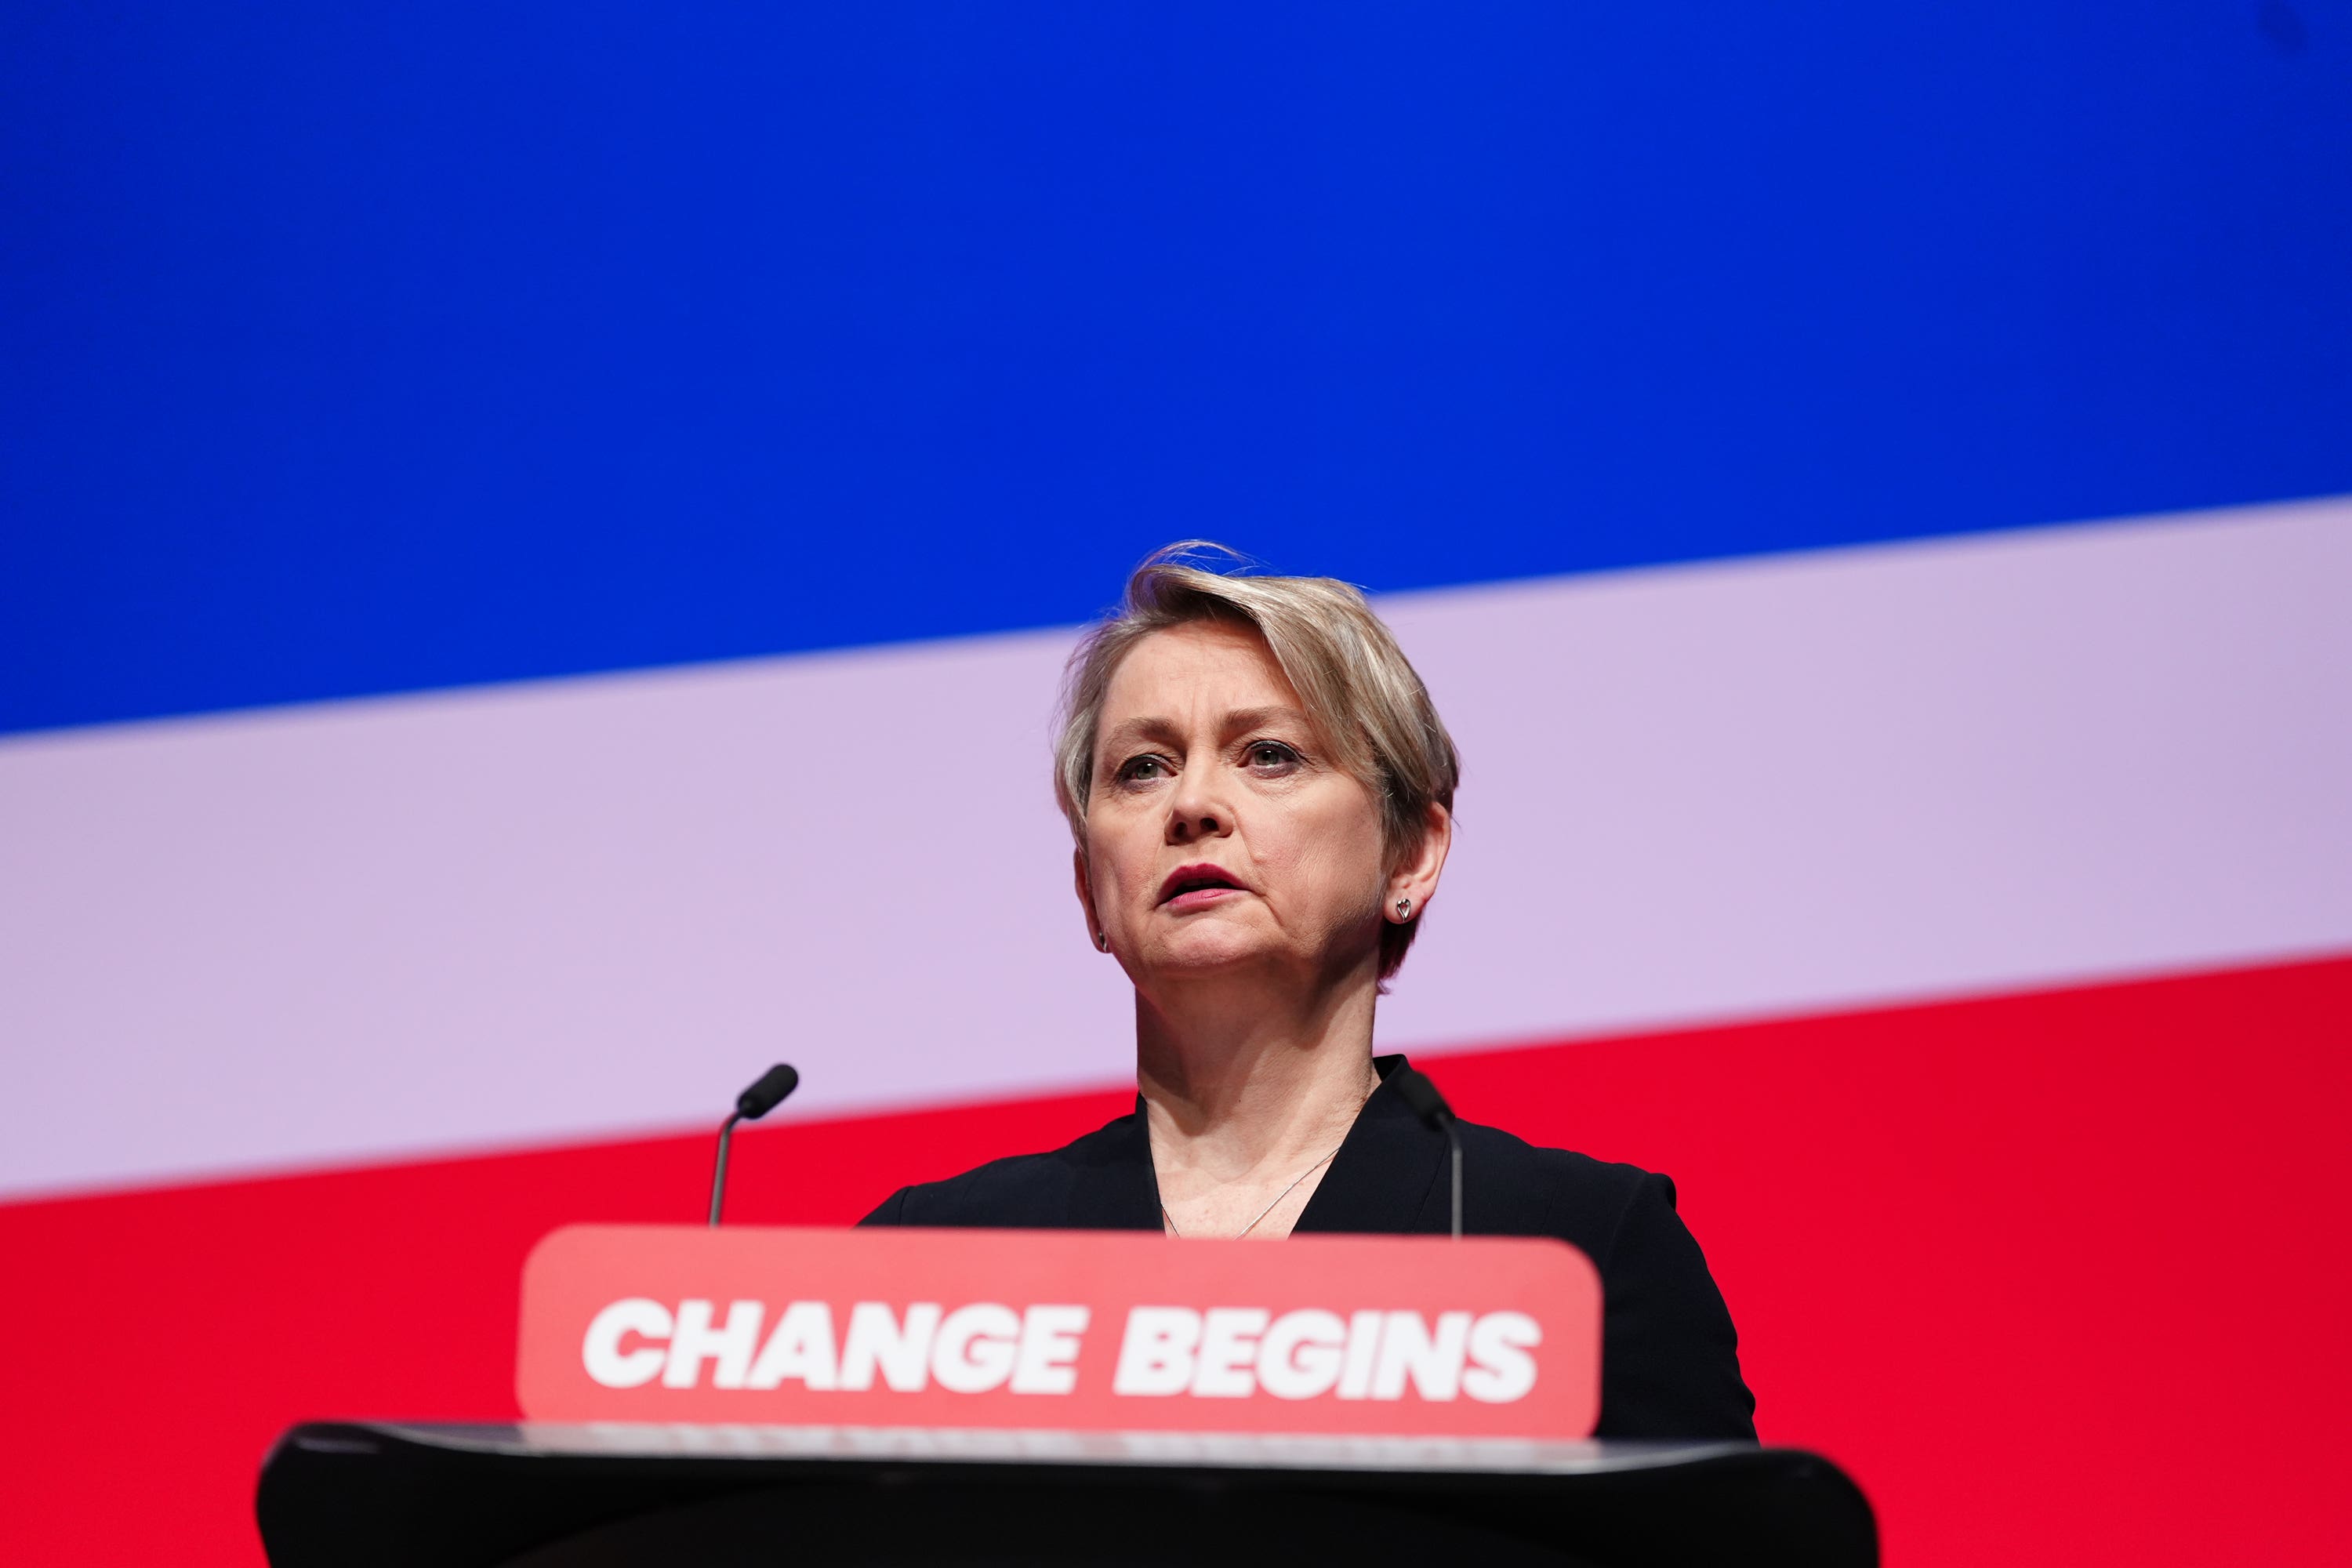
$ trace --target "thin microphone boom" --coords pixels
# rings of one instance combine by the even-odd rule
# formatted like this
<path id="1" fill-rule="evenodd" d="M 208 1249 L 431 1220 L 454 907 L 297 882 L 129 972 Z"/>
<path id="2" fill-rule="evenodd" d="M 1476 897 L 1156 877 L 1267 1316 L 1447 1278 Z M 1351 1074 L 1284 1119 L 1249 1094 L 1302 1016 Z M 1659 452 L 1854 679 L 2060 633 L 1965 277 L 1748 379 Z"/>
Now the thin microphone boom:
<path id="1" fill-rule="evenodd" d="M 1400 1066 L 1388 1079 L 1427 1127 L 1443 1132 L 1449 1142 L 1451 1163 L 1451 1233 L 1455 1240 L 1463 1237 L 1463 1154 L 1456 1117 L 1432 1080 L 1409 1066 Z"/>
<path id="2" fill-rule="evenodd" d="M 799 1080 L 797 1070 L 788 1064 L 776 1064 L 738 1097 L 735 1110 L 727 1117 L 719 1129 L 708 1224 L 712 1227 L 719 1226 L 727 1174 L 731 1133 L 738 1121 L 757 1121 L 794 1091 Z"/>

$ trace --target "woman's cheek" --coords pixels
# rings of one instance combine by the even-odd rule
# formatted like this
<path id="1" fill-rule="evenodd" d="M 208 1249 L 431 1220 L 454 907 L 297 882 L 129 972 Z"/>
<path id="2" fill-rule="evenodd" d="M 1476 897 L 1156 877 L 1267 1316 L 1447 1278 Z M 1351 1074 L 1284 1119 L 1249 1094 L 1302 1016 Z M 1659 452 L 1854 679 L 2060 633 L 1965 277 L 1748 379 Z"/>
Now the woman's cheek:
<path id="1" fill-rule="evenodd" d="M 1117 825 L 1108 825 L 1089 834 L 1089 862 L 1106 875 L 1098 875 L 1097 891 L 1098 902 L 1108 893 L 1112 901 L 1125 903 L 1135 894 L 1148 857 L 1139 854 L 1133 832 L 1121 832 Z"/>

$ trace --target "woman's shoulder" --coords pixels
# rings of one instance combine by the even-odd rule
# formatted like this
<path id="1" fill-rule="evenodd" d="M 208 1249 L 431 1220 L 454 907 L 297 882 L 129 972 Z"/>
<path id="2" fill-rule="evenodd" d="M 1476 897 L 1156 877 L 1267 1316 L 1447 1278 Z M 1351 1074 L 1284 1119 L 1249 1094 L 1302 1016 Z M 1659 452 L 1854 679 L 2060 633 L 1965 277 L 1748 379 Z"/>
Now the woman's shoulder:
<path id="1" fill-rule="evenodd" d="M 1559 1149 L 1538 1148 L 1497 1129 L 1463 1124 L 1465 1206 L 1472 1228 L 1494 1234 L 1540 1235 L 1568 1240 L 1590 1258 L 1601 1275 L 1606 1317 L 1601 1436 L 1723 1436 L 1752 1441 L 1754 1400 L 1738 1373 L 1737 1331 L 1696 1239 L 1676 1212 L 1675 1184 L 1663 1174 Z M 1490 1218 L 1482 1222 L 1478 1211 L 1482 1162 Z"/>
<path id="2" fill-rule="evenodd" d="M 1605 1161 L 1570 1150 L 1535 1145 L 1502 1129 L 1465 1121 L 1459 1124 L 1464 1152 L 1465 1201 L 1474 1207 L 1469 1216 L 1473 1228 L 1484 1234 L 1557 1237 L 1570 1242 L 1604 1268 L 1629 1226 L 1641 1227 L 1675 1214 L 1675 1189 L 1670 1178 L 1630 1163 Z"/>
<path id="3" fill-rule="evenodd" d="M 1089 1223 L 1076 1215 L 1107 1188 L 1114 1192 L 1130 1184 L 1116 1180 L 1120 1172 L 1150 1180 L 1149 1152 L 1139 1116 L 1129 1113 L 1056 1150 L 1000 1158 L 946 1180 L 904 1186 L 866 1217 L 862 1225 L 941 1227 L 1056 1228 Z"/>

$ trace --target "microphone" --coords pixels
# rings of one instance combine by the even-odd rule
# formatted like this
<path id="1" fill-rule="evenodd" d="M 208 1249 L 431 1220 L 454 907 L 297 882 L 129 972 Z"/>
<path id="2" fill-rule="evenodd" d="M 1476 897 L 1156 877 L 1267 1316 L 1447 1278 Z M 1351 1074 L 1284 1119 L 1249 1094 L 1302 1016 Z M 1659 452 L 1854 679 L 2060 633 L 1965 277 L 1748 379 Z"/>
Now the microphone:
<path id="1" fill-rule="evenodd" d="M 1463 1237 L 1463 1157 L 1456 1117 L 1434 1084 L 1424 1075 L 1406 1065 L 1401 1065 L 1387 1080 L 1429 1129 L 1444 1132 L 1450 1143 L 1452 1173 L 1452 1236 L 1455 1240 Z"/>
<path id="2" fill-rule="evenodd" d="M 726 1118 L 719 1131 L 709 1209 L 709 1225 L 713 1227 L 719 1226 L 727 1173 L 731 1133 L 738 1121 L 761 1119 L 795 1090 L 800 1079 L 796 1069 L 788 1064 L 776 1064 L 738 1096 L 735 1110 Z"/>

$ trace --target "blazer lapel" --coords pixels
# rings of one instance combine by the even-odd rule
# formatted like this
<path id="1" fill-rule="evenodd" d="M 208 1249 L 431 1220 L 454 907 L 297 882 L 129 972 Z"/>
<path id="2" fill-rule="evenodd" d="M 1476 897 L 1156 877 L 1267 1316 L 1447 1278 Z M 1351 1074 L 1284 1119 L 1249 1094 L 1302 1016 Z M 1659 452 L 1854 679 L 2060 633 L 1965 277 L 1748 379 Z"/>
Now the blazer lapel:
<path id="1" fill-rule="evenodd" d="M 1142 1100 L 1139 1094 L 1134 1113 L 1109 1125 L 1086 1142 L 1082 1167 L 1069 1187 L 1066 1224 L 1071 1228 L 1117 1230 L 1162 1230 L 1163 1225 Z"/>
<path id="2" fill-rule="evenodd" d="M 1382 1081 L 1364 1105 L 1348 1136 L 1295 1226 L 1292 1233 L 1407 1234 L 1445 1228 L 1430 1200 L 1444 1165 L 1447 1146 L 1444 1136 L 1426 1128 L 1386 1080 L 1405 1059 L 1402 1055 L 1374 1058 Z"/>

